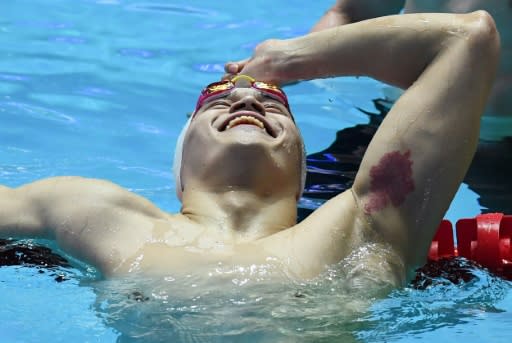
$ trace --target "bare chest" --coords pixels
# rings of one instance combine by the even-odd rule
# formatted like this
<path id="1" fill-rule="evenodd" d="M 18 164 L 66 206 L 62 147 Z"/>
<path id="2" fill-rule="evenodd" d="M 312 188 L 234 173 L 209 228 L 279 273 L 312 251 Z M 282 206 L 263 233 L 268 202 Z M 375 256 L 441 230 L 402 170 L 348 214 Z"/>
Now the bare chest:
<path id="1" fill-rule="evenodd" d="M 144 244 L 134 255 L 119 266 L 115 272 L 121 275 L 134 274 L 142 274 L 148 276 L 183 278 L 188 276 L 203 277 L 238 279 L 247 277 L 256 278 L 262 277 L 267 278 L 287 274 L 287 269 L 280 259 L 271 254 L 263 248 L 252 244 L 230 246 L 214 245 L 208 246 L 208 242 L 199 241 L 197 245 L 188 244 L 182 245 L 171 245 L 159 242 Z"/>
<path id="2" fill-rule="evenodd" d="M 116 269 L 116 273 L 124 274 L 138 272 L 156 275 L 177 274 L 186 274 L 192 272 L 203 271 L 211 273 L 219 268 L 250 268 L 251 266 L 276 265 L 280 263 L 266 247 L 265 241 L 253 242 L 238 244 L 227 242 L 220 237 L 210 234 L 205 230 L 201 230 L 196 227 L 178 226 L 157 223 L 151 232 L 144 239 L 140 240 L 136 250 L 126 257 Z"/>

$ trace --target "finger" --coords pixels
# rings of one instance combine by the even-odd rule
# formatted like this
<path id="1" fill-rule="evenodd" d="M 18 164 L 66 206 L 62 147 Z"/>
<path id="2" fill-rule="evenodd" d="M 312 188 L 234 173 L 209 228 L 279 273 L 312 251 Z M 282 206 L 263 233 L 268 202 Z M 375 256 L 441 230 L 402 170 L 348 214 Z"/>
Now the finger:
<path id="1" fill-rule="evenodd" d="M 237 74 L 239 69 L 239 67 L 237 63 L 233 62 L 227 62 L 224 67 L 224 71 L 229 74 Z"/>
<path id="2" fill-rule="evenodd" d="M 238 74 L 244 67 L 247 63 L 249 59 L 245 59 L 240 61 L 234 62 L 230 62 L 226 63 L 224 68 L 226 73 L 234 74 Z"/>

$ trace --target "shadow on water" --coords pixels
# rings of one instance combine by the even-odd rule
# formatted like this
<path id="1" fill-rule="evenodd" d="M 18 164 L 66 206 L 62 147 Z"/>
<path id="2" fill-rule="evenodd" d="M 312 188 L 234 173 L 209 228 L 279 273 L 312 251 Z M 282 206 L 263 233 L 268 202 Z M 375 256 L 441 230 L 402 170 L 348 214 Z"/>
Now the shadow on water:
<path id="1" fill-rule="evenodd" d="M 502 212 L 506 214 L 512 214 L 512 137 L 506 137 L 499 141 L 481 141 L 469 170 L 466 175 L 464 182 L 468 184 L 469 188 L 479 195 L 479 203 L 484 208 L 486 213 L 495 212 Z"/>
<path id="2" fill-rule="evenodd" d="M 51 272 L 50 276 L 54 277 L 54 281 L 61 282 L 68 280 L 67 273 L 59 272 L 60 268 L 71 268 L 71 266 L 66 259 L 51 250 L 50 248 L 30 243 L 19 242 L 19 241 L 8 239 L 0 239 L 0 267 L 5 266 L 13 266 L 20 265 L 36 267 L 41 274 L 47 271 Z"/>
<path id="3" fill-rule="evenodd" d="M 376 111 L 375 113 L 359 109 L 369 117 L 369 123 L 365 124 L 361 124 L 343 129 L 337 132 L 335 141 L 325 150 L 315 153 L 307 155 L 307 173 L 306 184 L 303 197 L 307 199 L 314 199 L 327 200 L 341 193 L 352 186 L 354 180 L 367 147 L 385 116 L 394 103 L 384 99 L 375 99 L 373 101 Z M 298 216 L 301 221 L 315 209 L 299 206 Z"/>

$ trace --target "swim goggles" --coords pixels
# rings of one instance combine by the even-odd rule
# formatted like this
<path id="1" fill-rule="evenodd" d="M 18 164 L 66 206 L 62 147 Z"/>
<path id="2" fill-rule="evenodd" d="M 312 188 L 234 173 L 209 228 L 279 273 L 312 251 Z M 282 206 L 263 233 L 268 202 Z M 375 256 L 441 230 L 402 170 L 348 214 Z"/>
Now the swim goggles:
<path id="1" fill-rule="evenodd" d="M 227 93 L 236 87 L 236 81 L 243 79 L 249 82 L 251 87 L 280 102 L 290 111 L 287 97 L 283 90 L 277 86 L 272 84 L 261 81 L 257 81 L 252 77 L 245 75 L 237 75 L 231 79 L 213 83 L 210 84 L 203 89 L 198 99 L 194 113 L 196 113 L 207 101 L 224 96 Z"/>

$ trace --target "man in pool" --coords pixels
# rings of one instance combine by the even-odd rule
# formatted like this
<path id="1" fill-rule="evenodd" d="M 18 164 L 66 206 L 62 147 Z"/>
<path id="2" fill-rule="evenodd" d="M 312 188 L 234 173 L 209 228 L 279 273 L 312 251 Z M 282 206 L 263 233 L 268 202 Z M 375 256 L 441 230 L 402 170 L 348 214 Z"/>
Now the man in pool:
<path id="1" fill-rule="evenodd" d="M 512 125 L 509 120 L 512 114 L 512 1 L 500 0 L 390 0 L 383 1 L 376 0 L 336 0 L 334 4 L 320 19 L 312 28 L 311 32 L 381 16 L 396 14 L 403 8 L 404 13 L 437 12 L 464 13 L 479 10 L 488 11 L 492 16 L 501 35 L 501 57 L 495 82 L 492 89 L 485 113 L 486 117 L 481 133 L 484 139 L 494 139 L 512 135 Z"/>
<path id="2" fill-rule="evenodd" d="M 290 40 L 266 42 L 256 47 L 253 58 L 239 66 L 226 65 L 251 76 L 240 76 L 206 87 L 200 95 L 196 108 L 183 134 L 183 145 L 177 147 L 177 185 L 183 208 L 179 214 L 167 214 L 147 200 L 107 181 L 70 177 L 57 177 L 38 181 L 13 189 L 0 187 L 0 236 L 53 238 L 64 251 L 95 266 L 108 278 L 136 272 L 156 276 L 186 273 L 217 264 L 243 266 L 273 263 L 289 275 L 301 279 L 316 277 L 330 266 L 362 251 L 380 251 L 365 255 L 365 266 L 380 280 L 396 286 L 403 284 L 409 270 L 425 262 L 431 239 L 470 163 L 478 139 L 479 123 L 493 80 L 499 57 L 499 37 L 492 18 L 484 11 L 468 14 L 421 14 L 380 18 L 335 28 Z M 300 197 L 304 179 L 303 143 L 284 92 L 267 82 L 284 83 L 298 80 L 347 75 L 367 75 L 407 89 L 386 117 L 367 150 L 352 188 L 327 202 L 302 222 L 296 223 L 297 201 Z"/>

